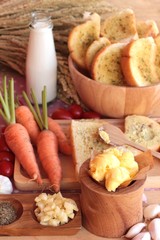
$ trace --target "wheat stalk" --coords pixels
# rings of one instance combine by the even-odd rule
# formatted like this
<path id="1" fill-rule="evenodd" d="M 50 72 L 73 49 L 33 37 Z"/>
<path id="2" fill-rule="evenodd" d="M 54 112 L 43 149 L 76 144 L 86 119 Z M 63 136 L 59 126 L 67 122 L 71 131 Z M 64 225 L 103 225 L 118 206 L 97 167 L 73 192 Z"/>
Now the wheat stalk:
<path id="1" fill-rule="evenodd" d="M 26 51 L 28 42 L 29 34 L 29 25 L 31 18 L 31 14 L 33 10 L 46 10 L 51 17 L 54 25 L 53 32 L 58 62 L 58 97 L 63 100 L 67 102 L 75 102 L 80 103 L 80 100 L 76 92 L 72 83 L 68 68 L 67 57 L 68 59 L 68 49 L 67 45 L 68 35 L 72 28 L 83 21 L 83 13 L 86 11 L 92 12 L 96 12 L 100 14 L 102 18 L 116 9 L 105 0 L 96 1 L 98 0 L 92 0 L 88 1 L 84 0 L 71 0 L 32 0 L 28 1 L 24 0 L 1 0 L 0 9 L 0 63 L 1 63 L 12 68 L 18 72 L 23 75 L 25 74 L 25 67 Z"/>

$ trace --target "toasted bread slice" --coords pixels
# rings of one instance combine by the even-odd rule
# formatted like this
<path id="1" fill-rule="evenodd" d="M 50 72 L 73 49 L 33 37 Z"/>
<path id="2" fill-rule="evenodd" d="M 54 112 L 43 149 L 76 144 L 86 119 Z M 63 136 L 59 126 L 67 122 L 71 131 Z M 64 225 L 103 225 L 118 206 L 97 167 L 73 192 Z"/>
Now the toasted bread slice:
<path id="1" fill-rule="evenodd" d="M 99 82 L 111 85 L 124 85 L 124 80 L 123 82 L 124 77 L 121 69 L 120 62 L 122 51 L 123 49 L 126 45 L 126 43 L 114 43 L 104 48 L 97 53 L 93 60 L 93 62 L 91 68 L 91 75 L 93 79 Z"/>
<path id="2" fill-rule="evenodd" d="M 102 48 L 111 44 L 109 40 L 105 37 L 101 37 L 97 40 L 93 41 L 91 45 L 88 48 L 86 52 L 85 61 L 86 59 L 86 65 L 89 72 L 90 70 L 93 59 L 97 52 L 101 50 Z"/>
<path id="3" fill-rule="evenodd" d="M 152 150 L 159 150 L 160 144 L 160 125 L 155 120 L 148 118 L 150 117 L 134 115 L 130 115 L 125 118 L 125 134 L 128 139 L 145 147 Z"/>
<path id="4" fill-rule="evenodd" d="M 160 34 L 158 35 L 156 35 L 158 36 L 154 39 L 157 47 L 156 52 L 156 60 L 155 58 L 156 71 L 160 82 Z"/>
<path id="5" fill-rule="evenodd" d="M 85 58 L 87 48 L 88 48 L 93 41 L 98 39 L 100 35 L 100 16 L 96 13 L 95 13 L 90 16 L 90 19 L 86 20 L 86 22 L 79 25 L 73 28 L 73 29 L 70 33 L 68 39 L 68 48 L 72 58 L 81 68 L 86 69 L 86 65 Z"/>
<path id="6" fill-rule="evenodd" d="M 72 120 L 71 123 L 71 133 L 70 137 L 73 150 L 73 158 L 75 166 L 76 173 L 78 178 L 79 169 L 83 162 L 91 158 L 93 154 L 95 154 L 101 152 L 109 146 L 100 138 L 98 130 L 100 126 L 101 126 L 107 121 L 103 120 L 97 120 L 99 119 L 91 120 L 87 119 L 83 119 L 81 120 Z"/>
<path id="7" fill-rule="evenodd" d="M 122 70 L 125 77 L 126 82 L 131 86 L 149 86 L 149 85 L 157 83 L 159 81 L 158 78 L 156 71 L 155 63 L 156 49 L 156 45 L 153 38 L 152 37 L 148 37 L 146 38 L 141 38 L 130 43 L 124 48 L 122 52 L 121 65 Z"/>
<path id="8" fill-rule="evenodd" d="M 107 18 L 106 19 L 101 25 L 101 36 L 104 36 L 108 38 L 112 43 L 119 42 L 128 42 L 133 39 L 137 39 L 138 37 L 136 26 L 136 19 L 133 10 L 129 9 L 125 9 Z"/>
<path id="9" fill-rule="evenodd" d="M 152 36 L 153 38 L 157 36 L 159 34 L 159 30 L 157 24 L 154 20 L 147 20 L 145 21 L 138 21 L 137 24 L 137 30 L 139 38 L 142 38 Z"/>

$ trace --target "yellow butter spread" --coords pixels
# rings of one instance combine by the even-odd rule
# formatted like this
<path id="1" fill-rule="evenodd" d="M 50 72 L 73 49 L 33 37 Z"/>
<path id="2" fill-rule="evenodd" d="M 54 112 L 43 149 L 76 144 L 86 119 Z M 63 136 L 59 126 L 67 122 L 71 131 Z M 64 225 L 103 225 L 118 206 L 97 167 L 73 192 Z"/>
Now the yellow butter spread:
<path id="1" fill-rule="evenodd" d="M 97 181 L 99 182 L 101 181 L 105 181 L 105 186 L 108 191 L 114 191 L 120 186 L 125 186 L 125 182 L 129 181 L 130 180 L 135 176 L 138 171 L 138 165 L 134 158 L 133 154 L 130 150 L 122 148 L 111 147 L 103 152 L 104 153 L 97 154 L 94 158 L 90 160 L 89 168 L 89 172 L 92 178 Z"/>

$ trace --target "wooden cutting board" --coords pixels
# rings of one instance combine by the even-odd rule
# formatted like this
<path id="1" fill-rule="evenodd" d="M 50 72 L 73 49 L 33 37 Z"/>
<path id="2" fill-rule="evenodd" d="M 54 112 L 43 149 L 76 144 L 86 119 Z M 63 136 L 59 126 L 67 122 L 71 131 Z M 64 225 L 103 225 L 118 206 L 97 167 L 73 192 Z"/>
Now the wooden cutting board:
<path id="1" fill-rule="evenodd" d="M 49 181 L 44 172 L 42 167 L 38 161 L 43 179 L 44 183 L 42 187 L 38 186 L 34 181 L 30 181 L 30 180 L 25 171 L 23 170 L 18 161 L 16 161 L 15 164 L 14 175 L 14 179 L 15 185 L 18 189 L 26 191 L 27 190 L 42 190 L 50 185 Z M 74 165 L 72 157 L 65 156 L 62 154 L 60 154 L 60 158 L 62 162 L 62 166 L 63 178 L 61 184 L 61 190 L 76 190 L 76 191 L 80 189 L 80 185 L 76 176 L 75 173 Z M 154 167 L 153 169 L 149 171 L 147 180 L 145 186 L 145 188 L 159 188 L 160 186 L 160 159 L 155 158 L 154 161 Z M 124 119 L 107 119 L 105 120 L 124 130 Z M 70 121 L 68 120 L 59 120 L 58 122 L 60 123 L 65 133 L 66 133 L 68 137 L 69 139 L 69 135 Z M 155 120 L 160 121 L 158 118 Z"/>
<path id="2" fill-rule="evenodd" d="M 19 218 L 14 222 L 8 225 L 0 226 L 0 236 L 40 236 L 69 235 L 73 235 L 77 233 L 81 228 L 81 213 L 80 208 L 79 195 L 77 194 L 63 194 L 63 196 L 70 198 L 71 198 L 76 201 L 79 210 L 76 214 L 74 218 L 66 224 L 56 227 L 48 226 L 44 226 L 39 223 L 36 219 L 35 215 L 34 214 L 34 200 L 37 195 L 38 197 L 38 194 L 12 194 L 10 195 L 0 195 L 0 201 L 7 200 L 11 201 L 11 202 L 16 200 L 16 207 L 17 205 L 19 210 L 18 212 Z"/>
<path id="3" fill-rule="evenodd" d="M 40 162 L 37 156 L 37 162 L 39 166 L 40 172 L 42 176 L 43 181 L 43 185 L 39 186 L 35 181 L 30 181 L 30 179 L 25 171 L 22 167 L 17 160 L 15 161 L 14 174 L 14 182 L 17 189 L 26 191 L 31 190 L 42 190 L 50 186 L 50 183 L 46 175 Z M 75 173 L 73 160 L 72 156 L 68 156 L 61 154 L 59 154 L 60 159 L 62 163 L 62 176 L 63 174 L 61 185 L 61 190 L 79 190 L 80 186 L 77 178 Z M 69 139 L 69 133 L 70 121 L 62 120 L 57 121 L 59 122 L 64 132 L 67 136 Z"/>

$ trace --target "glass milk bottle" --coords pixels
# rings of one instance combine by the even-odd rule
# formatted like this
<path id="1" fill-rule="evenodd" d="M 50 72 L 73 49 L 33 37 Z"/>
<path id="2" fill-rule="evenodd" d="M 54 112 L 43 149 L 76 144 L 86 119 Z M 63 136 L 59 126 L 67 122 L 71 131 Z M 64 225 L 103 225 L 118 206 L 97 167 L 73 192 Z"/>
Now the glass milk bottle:
<path id="1" fill-rule="evenodd" d="M 30 25 L 30 33 L 27 53 L 26 62 L 26 90 L 29 96 L 31 89 L 33 89 L 37 98 L 39 104 L 42 104 L 42 98 L 41 93 L 45 85 L 46 86 L 47 92 L 47 102 L 49 102 L 56 98 L 57 90 L 57 62 L 54 41 L 53 34 L 52 30 L 53 26 L 50 16 L 46 16 L 46 14 L 41 12 L 32 12 L 32 21 Z"/>

